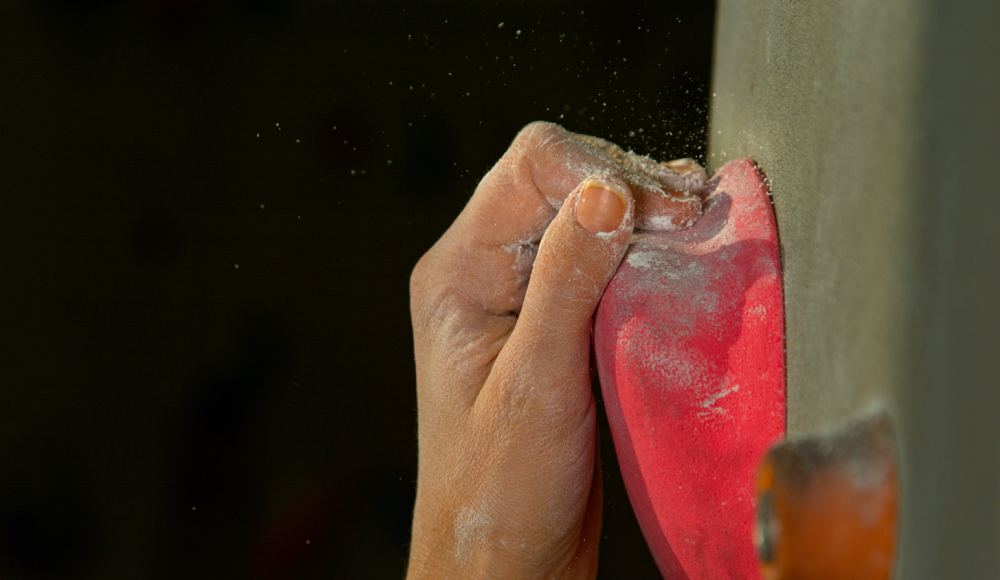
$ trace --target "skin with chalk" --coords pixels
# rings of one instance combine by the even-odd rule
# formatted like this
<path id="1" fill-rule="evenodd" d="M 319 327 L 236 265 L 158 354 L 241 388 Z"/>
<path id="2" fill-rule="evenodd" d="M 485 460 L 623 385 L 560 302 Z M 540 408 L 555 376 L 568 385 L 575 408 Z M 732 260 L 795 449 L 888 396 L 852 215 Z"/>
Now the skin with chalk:
<path id="1" fill-rule="evenodd" d="M 690 160 L 664 164 L 626 152 L 603 140 L 574 134 L 547 122 L 525 126 L 496 166 L 487 174 L 456 221 L 413 269 L 410 288 L 418 388 L 419 470 L 408 578 L 593 578 L 596 574 L 602 512 L 602 491 L 595 402 L 591 389 L 591 328 L 594 311 L 638 229 L 678 231 L 696 222 L 701 214 L 705 172 Z"/>

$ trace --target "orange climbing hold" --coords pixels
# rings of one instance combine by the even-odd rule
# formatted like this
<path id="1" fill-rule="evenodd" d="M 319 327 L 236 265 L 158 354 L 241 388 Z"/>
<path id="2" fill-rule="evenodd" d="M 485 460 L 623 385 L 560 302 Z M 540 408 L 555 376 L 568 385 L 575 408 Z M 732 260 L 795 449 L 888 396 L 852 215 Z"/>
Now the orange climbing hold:
<path id="1" fill-rule="evenodd" d="M 895 448 L 888 417 L 881 414 L 828 436 L 785 442 L 772 449 L 765 458 L 758 481 L 759 522 L 756 537 L 765 580 L 890 580 L 894 564 L 898 513 L 898 476 Z"/>

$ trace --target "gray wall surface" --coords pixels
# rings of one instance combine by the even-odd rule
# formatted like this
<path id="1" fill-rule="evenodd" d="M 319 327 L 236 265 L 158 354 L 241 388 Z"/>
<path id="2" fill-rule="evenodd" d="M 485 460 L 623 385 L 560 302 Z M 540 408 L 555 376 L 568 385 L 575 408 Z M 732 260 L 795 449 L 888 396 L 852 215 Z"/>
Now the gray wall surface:
<path id="1" fill-rule="evenodd" d="M 756 159 L 770 181 L 784 254 L 788 373 L 788 434 L 824 432 L 873 407 L 884 406 L 893 415 L 903 472 L 899 578 L 1000 578 L 1000 352 L 1000 193 L 997 182 L 1000 129 L 1000 4 L 994 2 L 923 0 L 888 2 L 835 0 L 720 0 L 717 24 L 709 164 L 712 171 L 734 157 Z"/>

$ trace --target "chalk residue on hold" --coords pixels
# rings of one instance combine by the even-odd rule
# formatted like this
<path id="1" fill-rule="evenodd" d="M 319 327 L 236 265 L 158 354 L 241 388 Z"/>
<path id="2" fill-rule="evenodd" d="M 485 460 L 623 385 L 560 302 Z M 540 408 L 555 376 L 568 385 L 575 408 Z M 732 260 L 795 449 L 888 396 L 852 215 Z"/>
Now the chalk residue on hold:
<path id="1" fill-rule="evenodd" d="M 648 285 L 651 289 L 655 289 L 666 280 L 676 281 L 685 280 L 697 284 L 697 288 L 702 288 L 704 284 L 699 284 L 699 277 L 705 275 L 705 268 L 698 260 L 678 254 L 667 252 L 654 244 L 648 243 L 646 238 L 633 236 L 632 245 L 625 258 L 628 265 L 634 268 L 641 268 L 652 271 L 644 274 L 644 278 L 635 283 Z M 704 289 L 696 290 L 692 287 L 685 287 L 685 291 L 697 291 L 699 295 L 704 295 Z"/>
<path id="2" fill-rule="evenodd" d="M 653 268 L 661 258 L 657 252 L 649 251 L 636 251 L 629 253 L 627 259 L 629 265 L 639 268 Z"/>
<path id="3" fill-rule="evenodd" d="M 725 388 L 709 396 L 699 403 L 701 407 L 706 410 L 706 413 L 726 414 L 726 409 L 715 407 L 715 403 L 719 400 L 739 390 L 739 384 L 735 384 L 731 387 Z"/>
<path id="4" fill-rule="evenodd" d="M 706 385 L 712 384 L 713 375 L 705 370 L 707 366 L 700 356 L 687 347 L 682 341 L 660 341 L 665 348 L 663 352 L 651 352 L 645 349 L 642 353 L 633 351 L 640 368 L 644 368 L 651 376 L 657 378 L 653 382 L 658 388 L 682 391 L 701 391 L 706 389 Z"/>

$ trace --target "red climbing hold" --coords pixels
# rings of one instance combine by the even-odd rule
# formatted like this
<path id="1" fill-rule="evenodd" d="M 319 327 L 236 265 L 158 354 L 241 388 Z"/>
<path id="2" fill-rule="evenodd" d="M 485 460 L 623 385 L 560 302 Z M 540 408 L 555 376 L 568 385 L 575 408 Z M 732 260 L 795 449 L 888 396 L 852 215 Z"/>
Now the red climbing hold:
<path id="1" fill-rule="evenodd" d="M 672 232 L 636 232 L 632 245 L 606 291 L 594 319 L 594 347 L 603 394 L 625 483 L 635 512 L 662 574 L 669 579 L 710 580 L 760 578 L 753 540 L 756 472 L 769 446 L 785 434 L 784 318 L 779 244 L 773 211 L 764 181 L 751 160 L 739 159 L 726 164 L 710 182 L 702 217 L 692 228 Z"/>

